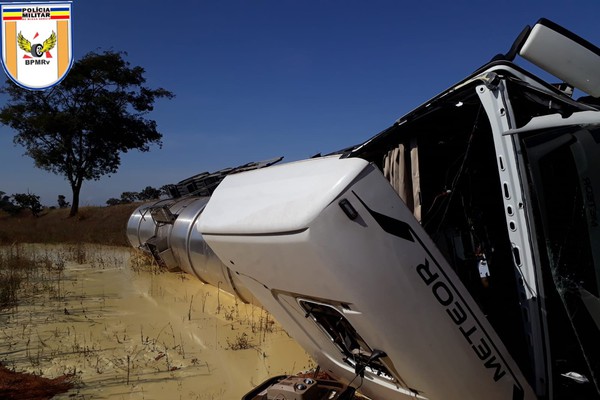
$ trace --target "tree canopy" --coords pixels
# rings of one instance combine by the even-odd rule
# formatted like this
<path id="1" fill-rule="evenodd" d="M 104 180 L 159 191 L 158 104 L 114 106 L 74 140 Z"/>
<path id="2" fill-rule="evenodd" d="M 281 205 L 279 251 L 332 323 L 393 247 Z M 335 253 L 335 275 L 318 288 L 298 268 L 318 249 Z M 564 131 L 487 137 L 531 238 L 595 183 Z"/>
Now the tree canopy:
<path id="1" fill-rule="evenodd" d="M 110 51 L 100 53 L 90 52 L 75 63 L 66 78 L 59 84 L 46 91 L 31 91 L 18 87 L 9 80 L 0 91 L 9 95 L 9 101 L 0 111 L 0 123 L 7 125 L 17 131 L 13 141 L 26 149 L 25 154 L 33 158 L 36 167 L 64 176 L 69 183 L 73 193 L 70 215 L 75 215 L 78 210 L 80 189 L 85 180 L 99 180 L 103 175 L 115 173 L 121 162 L 121 154 L 135 149 L 144 152 L 149 151 L 151 145 L 161 146 L 162 133 L 158 132 L 156 122 L 145 117 L 153 110 L 156 99 L 173 97 L 172 93 L 162 88 L 152 89 L 145 86 L 144 69 L 138 66 L 133 67 L 124 59 L 125 53 Z"/>

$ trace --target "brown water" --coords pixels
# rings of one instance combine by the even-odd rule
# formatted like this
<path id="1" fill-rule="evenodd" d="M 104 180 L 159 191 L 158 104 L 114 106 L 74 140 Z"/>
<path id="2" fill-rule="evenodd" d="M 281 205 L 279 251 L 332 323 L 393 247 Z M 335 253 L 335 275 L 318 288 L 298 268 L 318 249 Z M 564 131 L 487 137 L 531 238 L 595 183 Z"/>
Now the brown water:
<path id="1" fill-rule="evenodd" d="M 96 246 L 76 247 L 35 245 L 23 247 L 20 252 L 46 258 L 52 266 L 43 275 L 43 284 L 31 286 L 28 293 L 21 293 L 20 305 L 0 313 L 0 359 L 5 365 L 18 371 L 28 371 L 51 378 L 67 373 L 75 374 L 79 383 L 77 388 L 57 398 L 84 399 L 237 399 L 269 376 L 295 373 L 313 367 L 313 363 L 303 350 L 281 329 L 268 313 L 260 308 L 238 302 L 230 295 L 184 274 L 158 273 L 155 268 L 135 262 L 132 269 L 131 259 L 132 249 Z M 65 260 L 79 258 L 84 264 Z"/>

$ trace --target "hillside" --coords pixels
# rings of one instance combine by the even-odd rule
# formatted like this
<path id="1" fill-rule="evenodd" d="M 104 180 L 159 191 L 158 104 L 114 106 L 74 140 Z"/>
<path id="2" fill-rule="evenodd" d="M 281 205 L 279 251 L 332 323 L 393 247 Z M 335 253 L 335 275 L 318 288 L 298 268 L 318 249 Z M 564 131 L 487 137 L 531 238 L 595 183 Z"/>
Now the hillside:
<path id="1" fill-rule="evenodd" d="M 0 213 L 0 244 L 23 243 L 93 243 L 110 245 L 129 246 L 126 236 L 126 225 L 130 215 L 141 203 L 134 203 L 107 207 L 81 207 L 77 216 L 70 218 L 68 214 L 70 209 L 47 209 L 38 217 L 33 217 L 27 209 L 15 216 Z"/>

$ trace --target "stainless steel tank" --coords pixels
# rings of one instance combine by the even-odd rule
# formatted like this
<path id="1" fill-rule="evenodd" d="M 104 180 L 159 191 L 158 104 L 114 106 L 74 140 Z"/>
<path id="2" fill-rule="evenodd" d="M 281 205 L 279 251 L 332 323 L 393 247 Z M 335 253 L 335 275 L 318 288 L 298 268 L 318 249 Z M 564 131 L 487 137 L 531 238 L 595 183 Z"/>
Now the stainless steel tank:
<path id="1" fill-rule="evenodd" d="M 246 303 L 258 304 L 255 298 L 241 283 L 236 274 L 223 264 L 204 240 L 196 226 L 210 197 L 185 197 L 185 198 L 161 200 L 143 204 L 134 211 L 130 217 L 127 226 L 127 236 L 130 243 L 133 247 L 139 248 L 152 254 L 157 263 L 170 271 L 183 271 L 196 277 L 203 282 L 210 284 L 236 296 Z"/>
<path id="2" fill-rule="evenodd" d="M 140 206 L 133 212 L 128 221 L 127 226 L 127 236 L 130 243 L 133 247 L 140 248 L 144 247 L 146 241 L 156 234 L 156 224 L 149 213 L 152 206 L 160 206 L 161 204 L 168 205 L 172 204 L 175 200 L 170 199 L 168 200 L 161 200 L 151 203 L 146 203 Z"/>

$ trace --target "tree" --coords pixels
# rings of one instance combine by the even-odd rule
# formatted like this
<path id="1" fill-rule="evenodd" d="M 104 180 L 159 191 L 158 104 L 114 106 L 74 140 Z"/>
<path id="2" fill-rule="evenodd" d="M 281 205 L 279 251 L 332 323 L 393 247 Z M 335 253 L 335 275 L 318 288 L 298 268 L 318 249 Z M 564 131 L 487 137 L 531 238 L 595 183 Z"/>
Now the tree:
<path id="1" fill-rule="evenodd" d="M 17 206 L 30 209 L 33 215 L 37 217 L 43 209 L 42 205 L 39 201 L 40 197 L 33 194 L 27 193 L 28 194 L 22 193 L 12 194 L 12 197 Z"/>
<path id="2" fill-rule="evenodd" d="M 13 141 L 26 149 L 25 154 L 33 158 L 36 167 L 64 176 L 69 183 L 73 194 L 70 216 L 74 216 L 78 212 L 80 192 L 83 182 L 87 180 L 98 180 L 104 175 L 115 173 L 121 162 L 121 154 L 135 149 L 144 152 L 149 151 L 151 145 L 161 145 L 162 134 L 157 131 L 156 121 L 145 118 L 153 109 L 155 101 L 160 98 L 172 98 L 174 94 L 162 88 L 152 89 L 145 86 L 144 69 L 138 66 L 133 67 L 122 58 L 126 53 L 107 51 L 101 53 L 92 52 L 75 62 L 67 77 L 59 84 L 46 91 L 31 91 L 20 88 L 8 80 L 0 92 L 9 95 L 9 101 L 0 111 L 0 122 L 18 131 Z"/>
<path id="3" fill-rule="evenodd" d="M 57 201 L 60 209 L 69 207 L 70 203 L 66 201 L 66 197 L 63 195 L 58 195 L 58 197 Z"/>
<path id="4" fill-rule="evenodd" d="M 123 192 L 121 195 L 121 204 L 128 204 L 137 201 L 139 197 L 139 193 L 135 192 Z"/>
<path id="5" fill-rule="evenodd" d="M 117 205 L 122 204 L 120 199 L 113 198 L 109 198 L 106 202 L 107 205 L 109 206 L 113 206 Z"/>
<path id="6" fill-rule="evenodd" d="M 159 189 L 154 188 L 150 186 L 148 186 L 138 193 L 137 199 L 142 201 L 158 199 L 161 195 L 161 190 Z"/>

